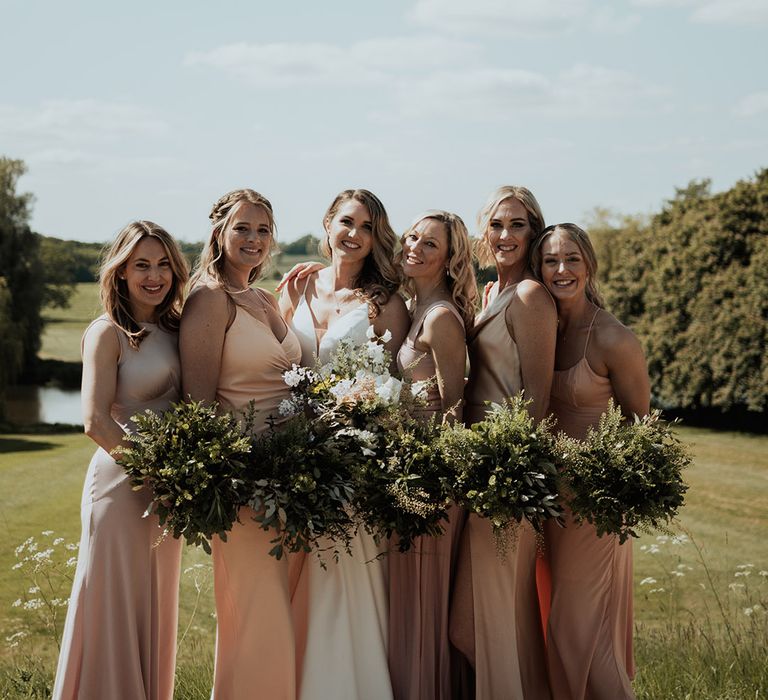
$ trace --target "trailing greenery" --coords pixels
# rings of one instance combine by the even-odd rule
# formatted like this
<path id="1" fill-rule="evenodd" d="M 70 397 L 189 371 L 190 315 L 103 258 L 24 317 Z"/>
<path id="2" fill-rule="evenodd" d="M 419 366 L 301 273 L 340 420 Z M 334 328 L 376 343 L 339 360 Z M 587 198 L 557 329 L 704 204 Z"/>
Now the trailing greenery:
<path id="1" fill-rule="evenodd" d="M 148 510 L 157 513 L 161 524 L 175 537 L 184 537 L 189 544 L 201 546 L 210 553 L 209 540 L 216 534 L 226 541 L 226 534 L 238 519 L 238 508 L 247 503 L 252 494 L 247 458 L 251 448 L 250 439 L 243 434 L 240 424 L 231 414 L 218 412 L 218 404 L 206 405 L 193 401 L 175 404 L 160 415 L 148 410 L 135 416 L 136 431 L 131 436 L 133 446 L 124 449 L 118 461 L 126 470 L 134 487 L 152 489 L 152 502 Z"/>
<path id="2" fill-rule="evenodd" d="M 271 423 L 268 431 L 254 439 L 248 460 L 252 486 L 250 504 L 255 512 L 255 518 L 265 530 L 272 528 L 275 532 L 271 554 L 279 560 L 285 551 L 292 552 L 332 549 L 335 556 L 343 549 L 347 549 L 354 527 L 346 508 L 351 496 L 352 485 L 349 476 L 349 467 L 359 450 L 352 440 L 339 439 L 322 422 L 309 420 L 301 413 L 277 428 Z"/>
<path id="3" fill-rule="evenodd" d="M 597 246 L 606 301 L 609 309 L 637 333 L 645 348 L 655 402 L 663 408 L 740 410 L 764 413 L 768 408 L 768 275 L 768 169 L 762 169 L 753 179 L 741 181 L 726 192 L 711 194 L 709 181 L 694 182 L 682 189 L 649 221 L 628 217 L 617 225 L 610 225 L 602 215 L 590 229 Z"/>
<path id="4" fill-rule="evenodd" d="M 691 462 L 691 455 L 657 410 L 642 418 L 635 417 L 634 422 L 626 422 L 620 409 L 611 402 L 596 427 L 590 427 L 585 440 L 576 440 L 560 434 L 559 443 L 563 455 L 562 464 L 568 504 L 577 520 L 585 520 L 595 526 L 598 535 L 617 534 L 622 544 L 630 537 L 638 537 L 638 531 L 649 532 L 654 529 L 668 532 L 668 526 L 683 504 L 687 487 L 681 473 Z"/>
<path id="5" fill-rule="evenodd" d="M 503 404 L 493 404 L 485 418 L 468 429 L 456 426 L 445 432 L 441 440 L 441 447 L 446 461 L 454 465 L 455 478 L 454 497 L 459 504 L 490 521 L 499 547 L 503 552 L 506 536 L 514 534 L 511 528 L 526 519 L 537 531 L 541 531 L 544 519 L 561 517 L 562 511 L 558 503 L 558 459 L 556 441 L 552 432 L 553 422 L 548 419 L 535 424 L 526 407 L 527 403 L 520 393 Z"/>

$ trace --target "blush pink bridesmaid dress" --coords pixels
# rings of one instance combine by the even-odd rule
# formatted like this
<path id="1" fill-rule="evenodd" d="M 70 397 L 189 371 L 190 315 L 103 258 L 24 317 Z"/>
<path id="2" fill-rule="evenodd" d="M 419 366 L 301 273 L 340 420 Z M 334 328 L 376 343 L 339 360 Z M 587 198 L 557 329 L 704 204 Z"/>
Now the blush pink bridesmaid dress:
<path id="1" fill-rule="evenodd" d="M 550 565 L 552 590 L 547 636 L 549 674 L 553 695 L 558 700 L 628 700 L 634 698 L 630 679 L 634 674 L 632 646 L 632 541 L 620 545 L 617 536 L 598 537 L 594 527 L 588 523 L 576 524 L 568 514 L 565 529 L 549 523 L 545 525 L 546 552 Z M 600 310 L 597 310 L 590 325 L 581 360 L 567 370 L 555 371 L 550 406 L 558 421 L 557 427 L 573 438 L 584 438 L 590 426 L 596 425 L 613 395 L 610 379 L 595 373 L 589 365 L 586 355 L 593 324 Z"/>
<path id="2" fill-rule="evenodd" d="M 181 542 L 169 536 L 161 541 L 162 532 L 156 516 L 142 517 L 151 499 L 146 490 L 134 491 L 123 468 L 101 447 L 92 458 L 86 476 L 81 505 L 82 534 L 72 592 L 63 633 L 53 696 L 55 700 L 106 698 L 113 700 L 172 700 L 174 682 Z M 163 411 L 180 397 L 180 371 L 176 336 L 153 324 L 144 323 L 149 332 L 137 350 L 131 348 L 124 333 L 114 326 L 120 347 L 116 391 L 111 415 L 126 431 L 132 430 L 131 416 L 144 410 Z M 114 324 L 105 314 L 94 321 L 84 333 L 97 324 Z"/>
<path id="3" fill-rule="evenodd" d="M 536 584 L 536 540 L 534 530 L 527 523 L 517 527 L 517 542 L 502 559 L 498 555 L 491 526 L 486 519 L 470 513 L 461 538 L 451 610 L 450 640 L 467 658 L 475 670 L 475 692 L 477 700 L 551 700 L 546 668 L 546 657 Z M 464 417 L 467 425 L 481 420 L 487 410 L 486 401 L 501 402 L 519 392 L 523 387 L 518 349 L 506 325 L 505 312 L 516 291 L 516 284 L 503 289 L 477 318 L 468 338 L 470 374 L 465 393 Z"/>
<path id="4" fill-rule="evenodd" d="M 406 553 L 399 553 L 394 542 L 389 554 L 389 667 L 395 700 L 451 700 L 460 672 L 456 666 L 458 654 L 451 647 L 448 636 L 449 598 L 458 549 L 459 536 L 466 514 L 454 505 L 449 512 L 449 521 L 443 523 L 444 534 L 437 537 L 420 537 L 414 543 L 413 549 Z M 440 394 L 435 382 L 436 367 L 431 353 L 418 350 L 414 344 L 429 313 L 438 308 L 447 308 L 465 325 L 456 308 L 448 302 L 438 300 L 414 318 L 409 332 L 397 356 L 399 370 L 415 381 L 432 381 L 425 407 L 418 412 L 419 417 L 428 420 L 433 416 L 439 416 L 442 410 Z M 466 353 L 463 345 L 457 352 Z"/>
<path id="5" fill-rule="evenodd" d="M 269 554 L 274 531 L 264 531 L 252 518 L 254 512 L 245 506 L 239 513 L 240 523 L 234 525 L 225 542 L 218 538 L 213 538 L 212 547 L 217 623 L 216 657 L 212 700 L 252 700 L 256 698 L 275 700 L 295 700 L 296 694 L 295 642 L 290 603 L 287 559 L 278 560 Z M 236 304 L 235 319 L 226 333 L 216 398 L 223 409 L 238 412 L 245 411 L 250 401 L 254 400 L 256 411 L 254 434 L 267 429 L 267 418 L 271 415 L 277 416 L 279 403 L 291 393 L 281 375 L 302 357 L 300 346 L 295 334 L 286 326 L 284 338 L 278 339 L 270 327 Z"/>

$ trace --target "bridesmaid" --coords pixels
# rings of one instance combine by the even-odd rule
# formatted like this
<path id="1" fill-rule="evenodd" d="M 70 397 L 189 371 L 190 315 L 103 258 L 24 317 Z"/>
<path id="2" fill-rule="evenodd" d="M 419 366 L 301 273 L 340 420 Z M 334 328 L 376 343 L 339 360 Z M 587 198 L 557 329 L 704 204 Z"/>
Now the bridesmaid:
<path id="1" fill-rule="evenodd" d="M 278 404 L 291 393 L 281 377 L 302 356 L 298 340 L 282 319 L 273 295 L 252 285 L 268 261 L 274 245 L 274 218 L 270 201 L 251 189 L 240 189 L 222 196 L 211 210 L 212 229 L 193 280 L 193 288 L 181 321 L 180 344 L 184 396 L 219 403 L 222 409 L 243 413 L 252 399 L 256 406 L 254 433 L 266 430 L 268 416 L 278 414 Z M 278 700 L 295 699 L 295 641 L 290 607 L 287 562 L 268 555 L 272 533 L 264 530 L 252 519 L 253 511 L 244 506 L 226 542 L 214 537 L 212 547 L 217 623 L 217 638 L 213 694 L 215 700 L 249 700 L 256 696 Z"/>
<path id="2" fill-rule="evenodd" d="M 332 202 L 323 220 L 326 235 L 321 251 L 332 261 L 329 267 L 313 272 L 304 279 L 293 278 L 284 289 L 280 304 L 285 319 L 292 324 L 301 344 L 301 362 L 304 367 L 327 361 L 341 338 L 351 338 L 361 343 L 367 342 L 366 332 L 370 325 L 380 335 L 389 330 L 393 336 L 386 346 L 395 357 L 407 332 L 409 320 L 405 305 L 398 293 L 400 275 L 393 261 L 396 238 L 382 204 L 376 196 L 364 189 L 342 191 Z M 387 663 L 387 636 L 388 614 L 385 561 L 376 558 L 383 550 L 362 529 L 352 541 L 352 557 L 342 554 L 338 563 L 329 562 L 324 570 L 315 556 L 307 557 L 300 572 L 293 600 L 298 646 L 300 697 L 309 700 L 375 700 L 392 698 Z"/>
<path id="3" fill-rule="evenodd" d="M 489 401 L 500 402 L 522 390 L 532 403 L 528 409 L 537 421 L 546 415 L 552 377 L 556 337 L 556 309 L 544 286 L 534 279 L 529 263 L 529 252 L 545 227 L 540 207 L 530 191 L 522 187 L 504 186 L 494 192 L 479 215 L 481 238 L 478 254 L 481 264 L 495 263 L 498 279 L 486 293 L 487 304 L 467 337 L 471 371 L 465 393 L 464 420 L 469 424 L 483 419 Z M 471 513 L 462 536 L 451 614 L 451 641 L 468 658 L 476 673 L 475 689 L 478 700 L 550 698 L 546 672 L 544 644 L 535 579 L 536 539 L 530 526 L 517 527 L 517 543 L 502 560 L 497 553 L 489 522 Z"/>
<path id="4" fill-rule="evenodd" d="M 82 533 L 74 582 L 64 630 L 53 693 L 55 699 L 95 698 L 171 700 L 173 696 L 181 541 L 163 536 L 156 516 L 142 517 L 151 499 L 145 490 L 134 491 L 124 471 L 114 458 L 130 442 L 131 416 L 145 410 L 162 411 L 179 398 L 180 382 L 177 334 L 188 268 L 176 243 L 165 230 L 150 221 L 135 221 L 121 230 L 104 258 L 99 275 L 100 296 L 105 313 L 88 326 L 82 340 L 83 371 L 82 390 L 84 432 L 98 445 L 86 475 L 81 505 Z"/>
<path id="5" fill-rule="evenodd" d="M 565 700 L 614 700 L 634 698 L 630 680 L 634 673 L 632 653 L 632 541 L 620 545 L 617 536 L 599 536 L 589 523 L 578 525 L 568 516 L 566 528 L 546 525 L 545 537 L 552 578 L 551 605 L 547 635 L 549 676 L 554 697 Z M 649 413 L 649 381 L 643 352 L 636 336 L 605 309 L 597 287 L 597 259 L 587 233 L 571 222 L 547 227 L 533 249 L 533 268 L 556 300 L 559 320 L 556 359 L 550 407 L 556 417 L 558 428 L 575 438 L 584 438 L 589 427 L 596 424 L 612 398 L 627 416 Z"/>
<path id="6" fill-rule="evenodd" d="M 468 232 L 462 220 L 454 214 L 432 210 L 420 215 L 403 236 L 401 258 L 406 290 L 410 295 L 411 327 L 397 357 L 399 370 L 414 381 L 430 381 L 427 406 L 418 413 L 425 419 L 461 420 L 466 360 L 465 329 L 473 327 L 477 287 Z M 389 556 L 389 666 L 395 700 L 450 700 L 452 696 L 452 676 L 459 676 L 459 668 L 452 669 L 448 629 L 449 593 L 463 513 L 454 507 L 442 537 L 419 537 L 412 551 L 402 554 L 391 552 Z"/>

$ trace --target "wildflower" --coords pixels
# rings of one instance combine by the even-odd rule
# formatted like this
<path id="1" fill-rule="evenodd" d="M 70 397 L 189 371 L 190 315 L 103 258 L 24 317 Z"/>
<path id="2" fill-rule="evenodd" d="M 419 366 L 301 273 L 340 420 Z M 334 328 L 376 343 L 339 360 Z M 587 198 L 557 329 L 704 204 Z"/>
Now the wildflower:
<path id="1" fill-rule="evenodd" d="M 641 586 L 649 584 L 654 584 L 658 582 L 652 577 L 647 577 L 640 581 Z"/>
<path id="2" fill-rule="evenodd" d="M 79 544 L 75 543 L 69 543 L 65 545 L 65 549 L 72 551 L 76 550 L 79 548 Z"/>
<path id="3" fill-rule="evenodd" d="M 675 576 L 678 577 L 684 577 L 685 575 L 682 571 L 676 570 L 672 570 L 670 573 Z"/>
<path id="4" fill-rule="evenodd" d="M 299 385 L 306 375 L 305 369 L 295 364 L 293 364 L 291 369 L 283 373 L 283 378 L 286 385 L 293 388 Z"/>
<path id="5" fill-rule="evenodd" d="M 28 589 L 28 593 L 33 595 L 39 592 L 40 592 L 40 590 L 39 586 L 33 586 Z"/>
<path id="6" fill-rule="evenodd" d="M 281 416 L 290 416 L 295 415 L 296 411 L 296 405 L 292 400 L 288 399 L 283 399 L 280 403 L 278 407 L 278 411 Z"/>
<path id="7" fill-rule="evenodd" d="M 393 377 L 389 376 L 383 383 L 379 384 L 379 377 L 377 380 L 376 395 L 386 403 L 397 403 L 399 399 L 402 382 Z"/>
<path id="8" fill-rule="evenodd" d="M 44 601 L 38 598 L 33 598 L 23 603 L 22 607 L 26 610 L 36 610 L 40 609 L 44 607 Z"/>
<path id="9" fill-rule="evenodd" d="M 738 591 L 736 590 L 741 589 L 745 588 L 745 585 L 740 583 L 729 583 L 728 588 L 732 591 Z"/>
<path id="10" fill-rule="evenodd" d="M 75 557 L 71 557 L 67 560 L 66 565 L 66 567 L 71 568 L 77 565 L 77 558 Z"/>
<path id="11" fill-rule="evenodd" d="M 752 573 L 748 570 L 741 570 L 743 571 L 739 571 L 735 572 L 734 576 L 737 577 L 745 577 L 750 575 Z"/>
<path id="12" fill-rule="evenodd" d="M 664 591 L 666 590 L 662 587 L 658 587 L 660 588 L 656 588 L 649 590 L 649 594 L 660 593 L 666 592 Z"/>
<path id="13" fill-rule="evenodd" d="M 662 543 L 660 544 L 665 544 L 670 540 L 669 536 L 665 535 L 658 535 L 656 538 L 657 542 Z"/>
<path id="14" fill-rule="evenodd" d="M 22 601 L 21 599 L 17 599 L 12 603 L 12 607 L 19 607 L 22 605 Z"/>
<path id="15" fill-rule="evenodd" d="M 743 609 L 743 611 L 745 615 L 750 616 L 752 615 L 754 611 L 751 607 L 748 607 Z"/>
<path id="16" fill-rule="evenodd" d="M 56 546 L 64 542 L 64 538 L 60 537 L 57 538 L 53 540 L 53 545 Z"/>
<path id="17" fill-rule="evenodd" d="M 657 544 L 652 544 L 650 545 L 643 545 L 639 548 L 644 552 L 650 554 L 656 554 L 661 551 Z"/>
<path id="18" fill-rule="evenodd" d="M 768 578 L 768 570 L 763 570 L 759 571 L 759 574 L 761 577 Z"/>
<path id="19" fill-rule="evenodd" d="M 736 566 L 737 569 L 744 570 L 754 568 L 754 564 L 750 563 L 746 563 L 744 564 L 740 564 Z"/>
<path id="20" fill-rule="evenodd" d="M 672 545 L 677 546 L 681 546 L 687 544 L 689 541 L 689 537 L 684 534 L 679 534 L 681 535 L 676 535 L 672 537 L 670 541 Z"/>
<path id="21" fill-rule="evenodd" d="M 50 536 L 55 533 L 54 532 L 53 530 L 47 530 L 40 533 L 44 536 Z"/>

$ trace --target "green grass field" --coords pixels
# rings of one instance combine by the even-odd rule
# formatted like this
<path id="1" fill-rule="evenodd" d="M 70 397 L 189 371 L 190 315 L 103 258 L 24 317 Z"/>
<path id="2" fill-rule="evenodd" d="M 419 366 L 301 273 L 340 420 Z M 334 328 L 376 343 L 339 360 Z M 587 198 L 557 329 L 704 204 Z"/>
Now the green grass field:
<path id="1" fill-rule="evenodd" d="M 678 531 L 692 536 L 692 542 L 647 535 L 635 542 L 636 691 L 639 698 L 658 700 L 697 700 L 765 698 L 768 690 L 768 549 L 765 538 L 768 513 L 768 437 L 682 427 L 679 434 L 692 448 L 696 459 L 687 474 L 690 488 Z M 27 597 L 31 582 L 12 566 L 18 561 L 13 548 L 33 536 L 45 547 L 64 537 L 54 556 L 67 557 L 63 544 L 78 541 L 80 489 L 94 445 L 82 434 L 61 435 L 0 435 L 0 517 L 7 546 L 0 550 L 0 698 L 47 698 L 57 650 L 44 613 L 12 606 L 15 600 Z M 187 699 L 209 697 L 214 635 L 213 605 L 208 558 L 201 550 L 184 549 L 179 635 L 187 633 L 180 645 L 176 697 Z M 75 357 L 82 330 L 94 315 L 95 285 L 79 285 L 72 308 L 56 315 L 57 322 L 47 326 L 42 352 L 57 358 Z M 69 582 L 57 574 L 62 597 L 67 595 Z M 21 630 L 27 637 L 13 636 Z"/>

